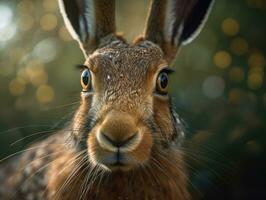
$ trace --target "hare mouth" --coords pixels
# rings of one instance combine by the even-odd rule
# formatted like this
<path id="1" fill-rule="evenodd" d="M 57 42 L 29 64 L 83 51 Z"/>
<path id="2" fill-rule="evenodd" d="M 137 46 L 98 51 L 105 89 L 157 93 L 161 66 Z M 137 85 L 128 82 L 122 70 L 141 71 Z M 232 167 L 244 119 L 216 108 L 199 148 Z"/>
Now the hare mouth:
<path id="1" fill-rule="evenodd" d="M 119 151 L 115 152 L 108 153 L 100 157 L 98 157 L 96 162 L 99 164 L 112 171 L 121 170 L 125 170 L 125 171 L 131 168 L 136 165 L 136 164 L 132 158 L 128 155 L 126 153 L 122 153 Z"/>

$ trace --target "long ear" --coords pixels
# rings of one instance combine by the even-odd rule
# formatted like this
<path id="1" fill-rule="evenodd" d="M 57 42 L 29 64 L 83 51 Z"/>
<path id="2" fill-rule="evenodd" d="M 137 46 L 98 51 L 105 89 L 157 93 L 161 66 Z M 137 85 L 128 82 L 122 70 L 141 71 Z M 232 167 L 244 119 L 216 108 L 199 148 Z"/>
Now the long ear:
<path id="1" fill-rule="evenodd" d="M 58 0 L 60 10 L 63 16 L 64 21 L 72 37 L 78 41 L 82 49 L 86 55 L 90 54 L 97 48 L 101 45 L 103 38 L 115 32 L 115 0 Z"/>
<path id="2" fill-rule="evenodd" d="M 162 49 L 164 51 L 165 57 L 168 61 L 172 60 L 174 58 L 179 46 L 184 45 L 192 41 L 199 33 L 203 26 L 206 21 L 208 15 L 213 4 L 214 0 L 152 0 L 150 8 L 150 12 L 148 18 L 145 29 L 144 34 L 145 39 L 149 40 L 159 45 Z"/>

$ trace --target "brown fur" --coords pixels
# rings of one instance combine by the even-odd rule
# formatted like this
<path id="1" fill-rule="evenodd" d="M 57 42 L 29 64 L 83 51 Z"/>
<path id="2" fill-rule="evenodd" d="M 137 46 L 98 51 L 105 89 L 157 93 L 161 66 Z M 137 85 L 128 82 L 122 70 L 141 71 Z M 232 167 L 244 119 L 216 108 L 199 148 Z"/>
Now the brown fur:
<path id="1" fill-rule="evenodd" d="M 114 200 L 118 199 L 125 200 L 159 200 L 163 199 L 172 200 L 180 199 L 184 200 L 191 199 L 187 187 L 188 181 L 183 153 L 180 147 L 184 136 L 179 118 L 172 108 L 169 95 L 157 91 L 157 78 L 161 71 L 166 69 L 176 53 L 178 45 L 170 42 L 171 38 L 165 39 L 162 33 L 166 15 L 166 1 L 153 1 L 149 18 L 144 36 L 135 40 L 133 44 L 126 43 L 124 39 L 115 33 L 114 1 L 105 0 L 99 1 L 93 0 L 89 8 L 84 6 L 85 2 L 81 0 L 58 0 L 62 3 L 61 8 L 64 19 L 72 33 L 80 43 L 86 58 L 84 66 L 90 71 L 93 91 L 82 91 L 81 96 L 81 102 L 70 124 L 63 130 L 41 142 L 30 147 L 19 160 L 18 166 L 13 164 L 17 160 L 11 160 L 3 167 L 2 172 L 9 172 L 4 175 L 0 173 L 0 177 L 3 181 L 0 192 L 0 199 L 43 199 L 56 200 L 89 199 Z M 185 20 L 195 2 L 178 0 L 174 6 L 177 11 L 181 11 L 175 21 Z M 90 25 L 87 16 L 89 10 L 95 14 Z M 82 29 L 79 23 L 92 26 L 93 30 Z"/>
<path id="2" fill-rule="evenodd" d="M 45 152 L 39 155 L 35 150 L 32 155 L 22 160 L 21 168 L 27 178 L 32 175 L 46 182 L 36 194 L 43 195 L 48 199 L 75 199 L 82 194 L 83 199 L 163 199 L 190 199 L 187 190 L 187 180 L 182 151 L 178 150 L 177 145 L 171 138 L 175 129 L 169 106 L 169 98 L 153 95 L 155 81 L 158 73 L 166 64 L 163 58 L 163 54 L 158 46 L 150 42 L 144 41 L 135 45 L 128 45 L 122 41 L 118 41 L 98 50 L 87 59 L 86 64 L 90 68 L 93 64 L 94 72 L 93 79 L 94 93 L 87 96 L 82 95 L 81 104 L 73 119 L 73 123 L 68 129 L 72 129 L 71 133 L 64 131 L 41 143 L 44 147 L 39 150 Z M 100 157 L 110 153 L 99 146 L 96 137 L 96 130 L 105 126 L 106 116 L 115 118 L 108 129 L 113 131 L 117 137 L 126 137 L 125 134 L 130 134 L 135 125 L 143 135 L 142 139 L 137 148 L 127 153 L 136 160 L 126 167 L 119 169 L 113 168 L 113 172 L 107 171 L 99 166 L 92 163 L 92 157 Z M 29 165 L 31 172 L 26 172 L 25 166 L 29 160 L 36 160 L 48 151 L 45 147 L 46 144 L 54 155 L 45 160 L 41 160 L 35 168 L 31 167 L 34 163 Z M 19 188 L 25 182 L 24 178 L 18 179 L 16 174 L 12 178 L 12 187 Z M 75 143 L 81 142 L 87 137 L 87 149 L 82 147 L 76 148 Z M 35 193 L 33 188 L 29 187 L 26 191 L 21 190 L 18 194 L 23 195 Z M 96 122 L 88 133 L 86 129 L 88 119 Z M 122 128 L 124 132 L 119 132 L 115 130 L 123 125 L 127 126 Z M 41 166 L 48 165 L 39 173 L 35 174 Z M 110 80 L 102 78 L 108 75 L 112 76 Z M 81 157 L 75 157 L 84 150 Z M 91 113 L 94 120 L 88 118 Z M 128 129 L 129 124 L 133 124 L 132 128 Z M 123 115 L 127 121 L 123 123 Z M 130 77 L 139 77 L 137 80 Z M 127 120 L 125 114 L 129 115 Z"/>
<path id="3" fill-rule="evenodd" d="M 89 164 L 92 156 L 100 157 L 110 152 L 100 148 L 95 135 L 97 130 L 106 126 L 103 122 L 107 119 L 115 119 L 110 121 L 111 125 L 107 129 L 117 135 L 112 137 L 124 137 L 133 132 L 128 130 L 129 123 L 143 128 L 143 136 L 142 141 L 137 148 L 128 153 L 133 157 L 139 161 L 140 165 L 133 164 L 134 168 L 130 171 L 107 172 L 101 179 L 97 179 L 85 196 L 89 199 L 130 199 L 190 199 L 186 187 L 186 178 L 187 179 L 182 157 L 182 152 L 177 150 L 176 145 L 172 145 L 170 140 L 174 129 L 169 106 L 168 97 L 152 96 L 154 88 L 153 84 L 157 75 L 161 68 L 167 66 L 163 58 L 163 54 L 157 46 L 149 42 L 145 41 L 132 46 L 120 41 L 115 44 L 111 44 L 96 52 L 89 57 L 86 63 L 90 69 L 92 66 L 94 72 L 93 77 L 94 95 L 84 98 L 76 117 L 78 120 L 73 122 L 78 124 L 81 130 L 87 119 L 84 115 L 84 111 L 88 106 L 87 100 L 92 101 L 91 108 L 97 108 L 97 113 L 94 113 L 97 122 L 89 134 L 88 140 Z M 77 192 L 80 190 L 84 178 L 83 173 L 78 173 L 76 179 L 72 180 L 71 189 Z M 60 177 L 57 177 L 50 187 L 56 190 L 65 182 L 68 176 L 64 174 Z M 158 133 L 154 133 L 143 121 L 150 119 L 151 121 L 154 114 L 154 119 L 153 123 L 156 124 Z M 76 193 L 68 192 L 59 195 L 57 199 L 73 199 Z M 117 130 L 120 125 L 126 125 L 120 133 Z M 110 81 L 101 78 L 111 76 Z M 127 119 L 125 124 L 120 123 L 123 119 Z M 164 142 L 170 145 L 164 149 Z M 130 78 L 139 76 L 138 80 Z M 125 118 L 129 113 L 130 119 Z M 138 121 L 138 123 L 132 122 L 129 120 Z M 81 136 L 83 131 L 78 131 Z M 68 187 L 64 190 L 69 191 Z M 97 182 L 101 180 L 101 184 Z"/>

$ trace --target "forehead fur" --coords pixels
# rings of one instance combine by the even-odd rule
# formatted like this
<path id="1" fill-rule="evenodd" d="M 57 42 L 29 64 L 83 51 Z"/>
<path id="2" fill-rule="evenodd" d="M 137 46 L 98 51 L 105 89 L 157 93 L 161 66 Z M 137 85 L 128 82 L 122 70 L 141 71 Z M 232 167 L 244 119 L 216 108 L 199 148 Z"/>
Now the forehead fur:
<path id="1" fill-rule="evenodd" d="M 106 100 L 117 97 L 118 95 L 127 97 L 127 98 L 131 95 L 138 93 L 143 93 L 145 83 L 151 73 L 156 71 L 158 67 L 163 61 L 163 53 L 159 47 L 153 43 L 149 41 L 142 41 L 136 44 L 130 45 L 122 41 L 117 40 L 102 48 L 96 51 L 90 56 L 89 56 L 86 64 L 94 73 L 97 78 L 97 84 L 100 84 L 103 92 L 105 92 Z"/>
<path id="2" fill-rule="evenodd" d="M 163 58 L 163 53 L 159 46 L 149 41 L 142 41 L 132 45 L 128 44 L 121 40 L 117 40 L 112 42 L 108 45 L 95 51 L 92 55 L 88 57 L 87 63 L 90 67 L 99 69 L 103 72 L 112 70 L 114 73 L 121 72 L 125 72 L 125 74 L 136 71 L 141 73 L 151 67 L 156 67 Z"/>

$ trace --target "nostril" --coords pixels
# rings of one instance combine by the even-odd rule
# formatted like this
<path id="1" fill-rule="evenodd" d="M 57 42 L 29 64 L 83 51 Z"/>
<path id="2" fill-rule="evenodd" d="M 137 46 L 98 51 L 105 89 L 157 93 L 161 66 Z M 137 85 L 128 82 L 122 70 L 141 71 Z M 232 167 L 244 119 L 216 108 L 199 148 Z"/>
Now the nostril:
<path id="1" fill-rule="evenodd" d="M 101 136 L 102 135 L 104 139 L 113 144 L 114 142 L 111 138 L 104 133 L 101 132 Z"/>
<path id="2" fill-rule="evenodd" d="M 129 145 L 134 139 L 137 135 L 136 133 L 127 138 L 123 140 L 115 140 L 111 138 L 104 133 L 101 133 L 104 139 L 106 140 L 114 146 L 118 148 L 122 147 L 126 145 Z"/>
<path id="3" fill-rule="evenodd" d="M 125 140 L 124 139 L 124 144 L 130 144 L 132 142 L 134 142 L 132 141 L 136 138 L 137 134 L 138 133 L 135 133 L 129 137 Z"/>

